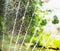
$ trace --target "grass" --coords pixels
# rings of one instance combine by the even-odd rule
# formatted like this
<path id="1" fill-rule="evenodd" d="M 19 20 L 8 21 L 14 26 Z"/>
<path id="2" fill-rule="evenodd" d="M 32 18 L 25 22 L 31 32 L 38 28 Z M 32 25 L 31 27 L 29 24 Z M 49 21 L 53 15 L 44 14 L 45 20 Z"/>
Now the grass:
<path id="1" fill-rule="evenodd" d="M 3 44 L 3 51 L 8 51 L 9 50 L 10 42 L 10 38 L 9 40 L 10 36 L 9 37 L 5 36 L 5 40 Z M 60 51 L 60 50 L 56 50 L 43 48 L 42 50 L 41 49 L 40 47 L 37 47 L 33 50 L 36 51 L 40 51 L 40 50 L 43 51 Z M 14 37 L 13 40 L 12 45 L 11 43 L 10 51 L 13 51 L 15 46 L 16 37 Z M 19 51 L 20 45 L 22 45 L 18 43 L 17 45 L 16 43 L 16 46 L 15 50 L 18 51 Z M 23 45 L 21 51 L 25 51 L 27 47 L 26 45 Z M 27 50 L 30 51 L 31 51 L 33 47 L 31 47 Z M 22 34 L 19 40 L 21 40 L 23 38 Z M 24 42 L 27 44 L 30 44 L 28 43 Z"/>

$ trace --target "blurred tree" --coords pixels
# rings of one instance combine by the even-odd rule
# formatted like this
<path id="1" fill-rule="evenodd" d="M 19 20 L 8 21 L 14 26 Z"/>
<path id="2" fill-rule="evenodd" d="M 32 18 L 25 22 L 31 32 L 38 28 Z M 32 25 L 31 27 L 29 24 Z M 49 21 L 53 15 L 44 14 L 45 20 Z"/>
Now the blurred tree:
<path id="1" fill-rule="evenodd" d="M 0 0 L 0 16 L 3 16 L 4 10 L 4 4 L 5 0 Z"/>
<path id="2" fill-rule="evenodd" d="M 59 22 L 58 17 L 55 15 L 53 18 L 52 23 L 54 24 L 58 24 Z"/>

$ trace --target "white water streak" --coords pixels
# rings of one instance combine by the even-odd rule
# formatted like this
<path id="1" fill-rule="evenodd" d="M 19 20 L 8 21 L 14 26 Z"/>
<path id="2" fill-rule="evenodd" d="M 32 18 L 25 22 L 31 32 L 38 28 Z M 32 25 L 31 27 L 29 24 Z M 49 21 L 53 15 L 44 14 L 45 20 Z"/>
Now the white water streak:
<path id="1" fill-rule="evenodd" d="M 44 46 L 45 46 L 51 37 L 50 35 L 46 42 Z M 42 51 L 42 49 L 45 47 L 43 47 L 39 50 Z"/>
<path id="2" fill-rule="evenodd" d="M 13 36 L 15 28 L 16 22 L 18 16 L 19 8 L 20 10 L 20 5 L 21 1 L 19 1 L 18 6 L 16 12 L 17 10 L 16 15 L 16 16 L 13 27 L 12 34 L 10 42 L 9 51 L 10 51 L 10 47 L 12 43 Z"/>
<path id="3" fill-rule="evenodd" d="M 36 42 L 36 43 L 33 48 L 32 51 L 34 51 L 35 48 L 40 39 L 40 37 L 44 34 L 42 34 L 38 36 Z M 45 46 L 51 37 L 50 35 L 45 44 Z M 45 47 L 42 47 L 40 51 L 44 48 Z"/>
<path id="4" fill-rule="evenodd" d="M 3 51 L 4 43 L 5 39 L 4 38 L 4 34 L 3 32 L 3 36 L 2 39 L 3 37 L 2 42 L 2 51 Z"/>
<path id="5" fill-rule="evenodd" d="M 26 51 L 28 51 L 29 48 L 34 36 L 36 35 L 37 31 L 37 27 L 36 27 L 33 35 L 30 41 L 30 44 L 27 46 Z M 36 3 L 37 4 L 39 4 L 39 0 L 37 0 Z M 38 27 L 40 25 L 40 21 L 39 20 Z"/>
<path id="6" fill-rule="evenodd" d="M 32 43 L 32 41 L 37 32 L 37 27 L 36 27 L 33 35 L 30 41 L 30 44 L 27 46 L 26 51 L 28 51 L 29 48 L 31 43 Z M 38 24 L 37 26 L 41 25 L 40 24 L 40 20 Z"/>
<path id="7" fill-rule="evenodd" d="M 4 5 L 5 3 L 4 8 L 5 8 L 4 11 L 4 20 L 6 20 L 6 16 L 8 12 L 7 13 L 8 7 L 7 8 L 9 1 L 7 0 L 5 0 L 5 1 Z M 2 51 L 3 51 L 4 45 L 5 37 L 4 32 L 3 30 L 2 42 Z"/>
<path id="8" fill-rule="evenodd" d="M 32 20 L 33 17 L 36 9 L 36 6 L 32 15 L 31 19 L 26 31 L 24 38 L 21 45 L 20 50 L 21 51 L 22 47 L 27 35 L 29 27 L 30 27 Z"/>
<path id="9" fill-rule="evenodd" d="M 28 30 L 32 21 L 32 18 L 27 29 L 23 40 L 21 45 L 20 50 L 21 51 L 21 49 L 26 38 Z"/>
<path id="10" fill-rule="evenodd" d="M 34 51 L 35 48 L 40 39 L 40 37 L 44 34 L 42 34 L 38 36 L 36 40 L 36 43 L 33 48 L 32 51 Z"/>
<path id="11" fill-rule="evenodd" d="M 6 20 L 7 11 L 8 9 L 8 5 L 9 1 L 7 0 L 5 0 L 5 2 L 4 9 L 5 7 L 4 12 L 4 19 Z"/>
<path id="12" fill-rule="evenodd" d="M 16 49 L 16 45 L 17 43 L 21 32 L 22 26 L 24 22 L 25 17 L 27 9 L 29 5 L 29 1 L 28 1 L 26 6 L 24 14 L 22 18 L 22 21 L 18 34 L 16 41 L 15 47 L 14 47 L 14 51 L 17 51 L 15 49 Z"/>

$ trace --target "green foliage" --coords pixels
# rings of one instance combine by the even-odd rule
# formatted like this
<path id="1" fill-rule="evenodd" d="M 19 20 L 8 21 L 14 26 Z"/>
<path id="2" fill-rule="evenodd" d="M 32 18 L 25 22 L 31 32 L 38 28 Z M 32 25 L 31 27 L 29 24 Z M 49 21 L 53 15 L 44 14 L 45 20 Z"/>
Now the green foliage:
<path id="1" fill-rule="evenodd" d="M 47 24 L 47 20 L 45 16 L 46 15 L 49 14 L 49 12 L 51 12 L 51 10 L 46 10 L 46 11 L 43 11 L 39 8 L 40 5 L 41 7 L 43 6 L 43 2 L 41 0 L 39 2 L 37 0 L 29 0 L 29 5 L 26 12 L 26 10 L 25 19 L 23 20 L 25 22 L 22 24 L 22 28 L 21 28 L 22 30 L 21 31 L 20 34 L 23 34 L 19 37 L 18 41 L 21 41 L 22 42 L 25 35 L 27 29 L 29 25 L 30 24 L 30 26 L 27 32 L 27 36 L 25 40 L 26 43 L 29 43 L 30 42 L 30 40 L 36 31 L 36 35 L 33 37 L 32 42 L 34 44 L 36 43 L 37 39 L 40 36 L 40 38 L 37 44 L 37 46 L 40 46 L 40 45 L 48 47 L 48 46 L 51 46 L 51 47 L 60 47 L 60 40 L 58 40 L 54 38 L 49 38 L 50 37 L 50 34 L 49 33 L 43 33 L 44 26 Z M 15 9 L 13 11 L 10 10 L 10 11 L 7 11 L 8 14 L 6 14 L 6 17 L 5 16 L 6 20 L 5 20 L 5 23 L 2 21 L 2 17 L 0 17 L 0 32 L 2 32 L 2 27 L 3 27 L 3 30 L 5 34 L 8 34 L 10 36 L 9 31 L 10 31 L 10 33 L 12 32 L 13 29 L 14 21 L 16 16 L 16 10 Z M 19 31 L 22 22 L 22 19 L 24 15 L 25 9 L 26 8 L 26 4 L 27 4 L 28 0 L 23 0 L 21 1 L 21 5 L 19 10 L 19 13 L 17 14 L 18 16 L 17 16 L 17 21 L 16 21 L 15 30 L 14 30 L 14 34 L 16 34 L 16 37 L 13 38 L 13 40 L 15 42 L 17 37 L 17 38 L 18 32 Z M 8 7 L 8 9 L 12 9 L 13 7 L 17 7 L 18 6 L 19 0 L 14 0 L 14 1 L 12 1 L 11 3 L 9 3 L 7 7 Z M 59 20 L 58 19 L 57 16 L 54 16 L 52 21 L 53 24 L 56 24 L 59 23 Z M 7 39 L 10 40 L 10 37 L 8 38 L 8 37 L 6 37 Z M 47 39 L 49 39 L 48 42 L 46 43 Z M 50 42 L 53 41 L 51 45 Z M 35 29 L 38 29 L 35 31 Z M 33 13 L 35 14 L 33 15 Z M 31 21 L 31 19 L 33 20 Z M 30 21 L 32 22 L 30 23 Z M 40 3 L 38 4 L 38 3 Z M 39 5 L 37 6 L 37 5 Z M 1 24 L 1 23 L 3 23 Z M 2 25 L 4 25 L 2 26 Z M 57 45 L 57 44 L 59 44 Z M 38 3 L 37 2 L 38 2 Z M 13 35 L 14 36 L 14 35 Z M 41 35 L 41 36 L 40 35 Z M 53 40 L 54 40 L 54 41 Z M 46 43 L 46 44 L 45 44 Z"/>
<path id="2" fill-rule="evenodd" d="M 2 37 L 3 31 L 2 33 L 3 28 L 2 23 L 2 17 L 0 15 L 0 50 L 1 48 L 2 44 L 1 46 L 2 41 Z"/>
<path id="3" fill-rule="evenodd" d="M 2 38 L 2 29 L 3 31 L 2 22 L 2 17 L 0 15 L 0 38 Z"/>
<path id="4" fill-rule="evenodd" d="M 58 17 L 55 15 L 53 18 L 52 23 L 54 24 L 58 24 L 59 22 Z"/>
<path id="5" fill-rule="evenodd" d="M 47 20 L 45 19 L 43 19 L 40 24 L 43 26 L 47 24 Z"/>
<path id="6" fill-rule="evenodd" d="M 2 29 L 2 17 L 0 15 L 0 30 L 1 28 L 0 33 Z"/>
<path id="7" fill-rule="evenodd" d="M 5 0 L 0 0 L 0 16 L 3 16 L 3 11 L 4 13 L 3 9 L 4 11 L 4 6 Z"/>
<path id="8" fill-rule="evenodd" d="M 40 45 L 47 47 L 51 47 L 56 48 L 58 47 L 59 49 L 60 45 L 60 41 L 57 37 L 56 39 L 56 36 L 52 37 L 51 34 L 47 33 L 42 33 L 40 37 L 39 44 Z"/>

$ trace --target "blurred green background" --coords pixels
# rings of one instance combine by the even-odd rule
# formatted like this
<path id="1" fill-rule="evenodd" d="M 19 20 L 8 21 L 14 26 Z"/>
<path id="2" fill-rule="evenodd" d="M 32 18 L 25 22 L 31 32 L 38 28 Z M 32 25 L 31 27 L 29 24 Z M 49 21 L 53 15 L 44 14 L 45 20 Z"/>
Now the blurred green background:
<path id="1" fill-rule="evenodd" d="M 59 40 L 60 34 L 59 36 L 60 30 L 59 32 L 60 28 L 59 25 L 60 21 L 56 15 L 52 16 L 52 19 L 50 19 L 50 17 L 47 18 L 46 15 L 48 15 L 48 14 L 53 12 L 50 10 L 42 10 L 41 8 L 43 7 L 44 3 L 43 1 L 39 0 L 11 0 L 13 1 L 4 0 L 6 1 L 2 0 L 0 2 L 0 44 L 1 46 L 0 47 L 1 51 L 10 51 L 8 50 L 13 51 L 14 51 L 15 48 L 15 51 L 19 51 L 20 47 L 21 49 L 21 51 L 25 51 L 28 47 L 28 50 L 26 51 L 32 51 L 33 47 L 36 45 L 36 48 L 35 46 L 34 51 L 41 51 L 39 50 L 44 51 L 60 51 L 59 48 L 60 50 L 60 38 Z M 56 28 L 57 32 L 58 33 L 54 32 Z M 50 26 L 48 23 L 51 21 L 51 22 Z M 22 41 L 23 43 L 22 47 L 21 48 Z M 53 26 L 54 28 L 55 29 L 52 28 Z M 20 1 L 20 6 L 19 4 Z M 17 20 L 16 18 L 17 16 Z M 45 30 L 46 28 L 46 32 Z M 19 37 L 18 35 L 19 33 Z M 26 37 L 24 36 L 26 35 Z M 18 41 L 17 39 L 18 37 Z M 24 39 L 24 43 L 23 41 Z M 17 44 L 16 42 L 17 40 Z M 37 45 L 35 44 L 37 43 Z M 30 44 L 30 48 L 29 46 Z M 16 49 L 15 47 L 16 45 Z M 25 40 L 24 38 L 25 37 Z"/>

